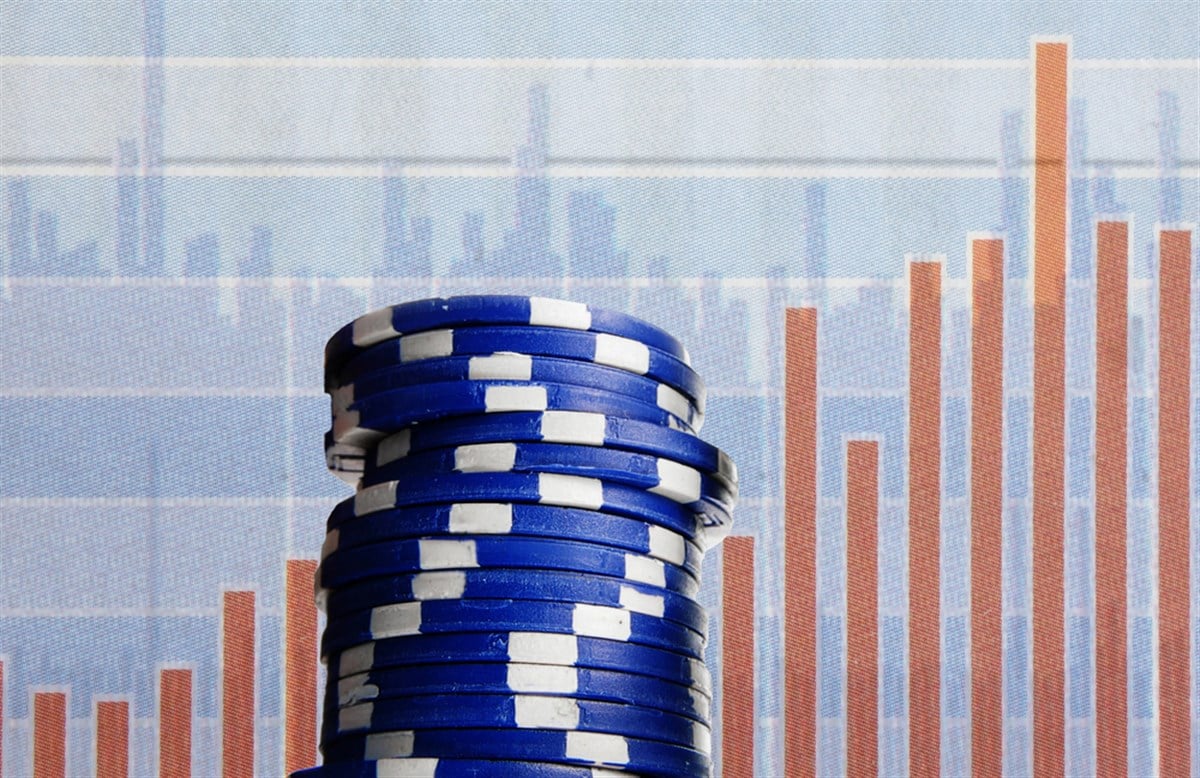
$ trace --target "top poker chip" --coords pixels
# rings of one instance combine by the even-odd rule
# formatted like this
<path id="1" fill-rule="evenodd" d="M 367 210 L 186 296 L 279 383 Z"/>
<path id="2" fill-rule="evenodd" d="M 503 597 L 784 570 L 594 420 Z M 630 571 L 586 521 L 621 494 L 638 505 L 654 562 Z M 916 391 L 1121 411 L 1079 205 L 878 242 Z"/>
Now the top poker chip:
<path id="1" fill-rule="evenodd" d="M 327 374 L 336 374 L 349 359 L 365 348 L 408 333 L 472 325 L 527 325 L 588 331 L 624 337 L 664 351 L 690 365 L 690 357 L 685 347 L 675 338 L 660 328 L 632 316 L 608 310 L 591 308 L 585 304 L 535 296 L 497 295 L 470 295 L 419 300 L 379 309 L 358 318 L 340 329 L 327 343 L 325 350 L 325 369 Z"/>

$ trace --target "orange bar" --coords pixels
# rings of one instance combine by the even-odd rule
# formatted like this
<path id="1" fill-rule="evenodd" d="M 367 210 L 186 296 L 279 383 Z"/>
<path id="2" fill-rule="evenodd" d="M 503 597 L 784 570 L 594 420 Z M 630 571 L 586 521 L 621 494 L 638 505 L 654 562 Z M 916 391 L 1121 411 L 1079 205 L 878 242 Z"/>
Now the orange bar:
<path id="1" fill-rule="evenodd" d="M 910 269 L 909 415 L 909 645 L 910 771 L 912 775 L 937 775 L 940 771 L 940 572 L 941 338 L 941 262 L 912 262 Z"/>
<path id="2" fill-rule="evenodd" d="M 318 648 L 317 611 L 313 596 L 313 582 L 317 566 L 316 560 L 290 559 L 286 561 L 286 594 L 284 676 L 285 720 L 285 772 L 290 773 L 316 764 L 317 752 L 317 692 Z"/>
<path id="3" fill-rule="evenodd" d="M 187 669 L 162 669 L 159 676 L 159 778 L 191 778 L 192 741 L 192 671 Z"/>
<path id="4" fill-rule="evenodd" d="M 1033 257 L 1034 285 L 1033 441 L 1033 687 L 1034 774 L 1042 778 L 1064 775 L 1064 499 L 1065 313 L 1068 45 L 1061 42 L 1040 42 L 1034 46 L 1034 120 Z"/>
<path id="5" fill-rule="evenodd" d="M 67 695 L 63 692 L 38 692 L 34 694 L 33 715 L 33 778 L 66 778 L 66 768 Z"/>
<path id="6" fill-rule="evenodd" d="M 1159 236 L 1159 401 L 1158 424 L 1159 605 L 1160 723 L 1159 742 L 1161 775 L 1191 775 L 1190 751 L 1189 626 L 1189 488 L 1191 239 L 1190 230 L 1162 230 Z"/>
<path id="7" fill-rule="evenodd" d="M 1127 551 L 1126 547 L 1127 431 L 1128 224 L 1118 221 L 1105 221 L 1097 224 L 1095 469 L 1096 603 L 1096 719 L 1097 774 L 1105 776 L 1127 775 Z"/>
<path id="8" fill-rule="evenodd" d="M 126 778 L 129 774 L 129 703 L 125 701 L 98 701 L 96 705 L 95 718 L 96 722 L 95 751 L 96 778 Z"/>
<path id="9" fill-rule="evenodd" d="M 755 726 L 754 687 L 755 671 L 754 538 L 750 536 L 730 536 L 723 541 L 722 658 L 722 745 L 723 775 L 727 778 L 754 778 L 754 730 Z"/>
<path id="10" fill-rule="evenodd" d="M 876 776 L 878 771 L 878 446 L 875 441 L 848 441 L 846 456 L 847 608 L 847 705 L 846 716 L 847 776 Z"/>
<path id="11" fill-rule="evenodd" d="M 785 588 L 784 771 L 787 775 L 803 778 L 816 775 L 816 586 L 817 454 L 818 375 L 817 370 L 817 312 L 815 308 L 790 308 L 786 310 L 785 445 Z"/>
<path id="12" fill-rule="evenodd" d="M 251 591 L 225 591 L 223 601 L 222 745 L 222 775 L 226 778 L 254 778 L 255 673 L 255 593 Z"/>
<path id="13" fill-rule="evenodd" d="M 971 424 L 971 668 L 972 700 L 971 743 L 972 775 L 981 778 L 1002 775 L 1002 533 L 1003 395 L 1004 245 L 1001 239 L 972 239 Z"/>

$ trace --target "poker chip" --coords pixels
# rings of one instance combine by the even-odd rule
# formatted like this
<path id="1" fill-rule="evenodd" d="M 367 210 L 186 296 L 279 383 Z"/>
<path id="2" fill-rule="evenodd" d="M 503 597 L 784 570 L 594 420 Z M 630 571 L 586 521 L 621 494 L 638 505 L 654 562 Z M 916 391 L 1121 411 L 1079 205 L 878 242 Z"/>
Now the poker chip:
<path id="1" fill-rule="evenodd" d="M 454 664 L 435 664 L 373 670 L 341 678 L 327 686 L 325 709 L 336 713 L 338 708 L 363 702 L 402 697 L 456 693 L 481 694 L 537 694 L 614 702 L 653 708 L 686 716 L 702 723 L 708 723 L 711 710 L 711 691 L 693 686 L 686 686 L 650 677 L 614 671 L 520 663 L 472 663 Z"/>
<path id="2" fill-rule="evenodd" d="M 330 618 L 395 602 L 460 599 L 520 599 L 555 601 L 565 599 L 575 602 L 624 608 L 631 611 L 659 617 L 684 625 L 701 634 L 706 632 L 707 612 L 690 596 L 643 582 L 636 577 L 609 577 L 597 568 L 596 573 L 562 572 L 537 565 L 537 559 L 530 559 L 528 569 L 517 569 L 514 563 L 507 569 L 440 570 L 410 574 L 386 574 L 318 591 L 318 603 Z"/>
<path id="3" fill-rule="evenodd" d="M 648 739 L 585 731 L 487 728 L 375 731 L 361 735 L 349 735 L 321 745 L 326 762 L 432 756 L 452 752 L 466 758 L 525 760 L 622 768 L 639 775 L 697 778 L 711 775 L 710 757 L 692 748 Z"/>
<path id="4" fill-rule="evenodd" d="M 452 503 L 376 511 L 361 519 L 342 519 L 329 526 L 321 553 L 322 559 L 337 550 L 394 539 L 467 535 L 509 535 L 593 542 L 638 553 L 678 566 L 699 577 L 703 554 L 702 549 L 682 534 L 649 522 L 599 511 L 530 504 L 496 503 Z"/>
<path id="5" fill-rule="evenodd" d="M 328 667 L 320 745 L 324 765 L 292 773 L 299 778 L 451 778 L 490 775 L 535 778 L 710 775 L 712 680 L 703 662 L 708 616 L 697 600 L 703 554 L 729 532 L 738 492 L 738 471 L 722 450 L 697 436 L 705 421 L 706 390 L 682 344 L 667 332 L 629 315 L 541 297 L 475 295 L 406 302 L 367 314 L 341 328 L 325 346 L 325 387 L 330 396 L 331 424 L 324 441 L 327 467 L 357 490 L 331 509 L 313 585 L 326 618 L 319 654 Z"/>
<path id="6" fill-rule="evenodd" d="M 508 632 L 406 636 L 367 642 L 327 655 L 329 679 L 342 678 L 377 669 L 439 663 L 472 663 L 477 662 L 534 664 L 552 667 L 569 667 L 617 671 L 643 675 L 705 690 L 711 690 L 711 676 L 703 662 L 674 652 L 606 639 L 582 636 L 520 631 Z"/>
<path id="7" fill-rule="evenodd" d="M 520 538 L 485 536 L 462 536 L 458 537 L 409 539 L 350 548 L 332 553 L 321 562 L 317 572 L 317 583 L 321 589 L 336 589 L 353 583 L 378 577 L 418 573 L 424 574 L 416 586 L 433 591 L 442 591 L 458 583 L 467 586 L 466 572 L 481 568 L 513 568 L 533 571 L 570 571 L 578 573 L 594 572 L 611 578 L 614 584 L 640 583 L 662 588 L 664 594 L 695 595 L 699 587 L 697 579 L 688 571 L 661 561 L 602 545 L 548 538 Z M 437 586 L 430 571 L 463 574 L 438 578 Z M 604 588 L 597 585 L 593 596 L 599 597 Z M 555 585 L 568 586 L 566 581 L 560 580 Z"/>

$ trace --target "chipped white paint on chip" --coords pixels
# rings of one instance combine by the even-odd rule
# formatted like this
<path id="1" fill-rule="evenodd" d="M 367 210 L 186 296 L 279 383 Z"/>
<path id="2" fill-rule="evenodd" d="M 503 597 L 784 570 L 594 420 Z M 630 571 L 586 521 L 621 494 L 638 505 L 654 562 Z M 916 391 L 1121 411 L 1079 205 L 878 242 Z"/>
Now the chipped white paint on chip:
<path id="1" fill-rule="evenodd" d="M 505 472 L 510 471 L 514 468 L 517 454 L 517 447 L 515 443 L 508 442 L 494 443 L 470 444 L 457 447 L 454 451 L 455 464 L 454 469 L 461 472 Z"/>
<path id="2" fill-rule="evenodd" d="M 512 504 L 492 503 L 457 503 L 450 506 L 449 523 L 449 532 L 457 534 L 506 534 L 511 531 L 513 523 Z"/>
<path id="3" fill-rule="evenodd" d="M 621 586 L 619 600 L 621 606 L 631 611 L 662 618 L 665 612 L 665 597 L 645 593 L 628 586 Z"/>
<path id="4" fill-rule="evenodd" d="M 579 726 L 580 714 L 578 703 L 572 698 L 523 695 L 514 696 L 514 721 L 519 728 L 546 729 L 574 729 Z"/>
<path id="5" fill-rule="evenodd" d="M 338 722 L 338 732 L 345 732 L 370 728 L 373 715 L 373 702 L 367 702 L 339 709 Z"/>
<path id="6" fill-rule="evenodd" d="M 532 357 L 527 355 L 509 352 L 502 352 L 492 355 L 471 357 L 468 362 L 468 379 L 473 380 L 509 380 L 530 381 L 532 376 Z"/>
<path id="7" fill-rule="evenodd" d="M 413 576 L 411 586 L 414 599 L 423 601 L 430 600 L 460 599 L 466 591 L 466 572 L 461 570 L 447 570 L 434 572 L 420 573 Z"/>
<path id="8" fill-rule="evenodd" d="M 580 635 L 627 641 L 631 635 L 631 623 L 630 612 L 619 608 L 586 604 L 575 604 L 572 610 L 572 629 L 575 634 Z"/>
<path id="9" fill-rule="evenodd" d="M 530 311 L 529 324 L 535 326 L 548 326 L 584 330 L 591 328 L 592 318 L 590 311 L 586 305 L 580 303 L 541 297 L 529 297 Z"/>

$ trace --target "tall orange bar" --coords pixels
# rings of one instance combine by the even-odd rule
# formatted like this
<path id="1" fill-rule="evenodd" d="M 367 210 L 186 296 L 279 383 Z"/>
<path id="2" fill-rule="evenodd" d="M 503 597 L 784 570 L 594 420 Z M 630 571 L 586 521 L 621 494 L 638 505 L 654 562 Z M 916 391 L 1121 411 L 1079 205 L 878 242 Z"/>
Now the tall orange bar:
<path id="1" fill-rule="evenodd" d="M 255 594 L 251 591 L 225 591 L 223 597 L 222 643 L 223 647 L 222 699 L 222 778 L 252 778 L 254 774 L 255 672 Z"/>
<path id="2" fill-rule="evenodd" d="M 847 703 L 846 718 L 847 776 L 876 776 L 878 771 L 878 478 L 878 444 L 873 441 L 848 441 L 846 454 L 847 610 Z"/>
<path id="3" fill-rule="evenodd" d="M 192 671 L 187 669 L 162 669 L 159 675 L 159 699 L 158 703 L 159 747 L 158 761 L 160 778 L 191 778 L 193 697 L 192 686 Z"/>
<path id="4" fill-rule="evenodd" d="M 1190 743 L 1189 596 L 1190 566 L 1189 549 L 1190 316 L 1192 235 L 1188 230 L 1162 230 L 1159 235 L 1159 314 L 1158 505 L 1159 527 L 1159 733 L 1160 775 L 1191 775 Z"/>
<path id="5" fill-rule="evenodd" d="M 1060 776 L 1064 773 L 1064 574 L 1065 278 L 1066 264 L 1068 48 L 1066 42 L 1037 42 L 1034 51 L 1034 171 L 1033 194 L 1034 353 L 1033 366 L 1033 610 L 1033 773 L 1041 778 Z"/>
<path id="6" fill-rule="evenodd" d="M 754 695 L 755 661 L 754 538 L 749 536 L 730 536 L 723 541 L 722 654 L 722 749 L 723 775 L 727 778 L 754 778 L 755 717 Z"/>
<path id="7" fill-rule="evenodd" d="M 941 451 L 941 262 L 912 262 L 910 268 L 909 411 L 908 429 L 909 611 L 909 755 L 911 775 L 937 775 L 940 771 L 940 463 Z"/>
<path id="8" fill-rule="evenodd" d="M 971 240 L 972 292 L 970 450 L 971 466 L 970 507 L 971 527 L 971 743 L 972 775 L 981 778 L 1002 775 L 1002 518 L 1003 416 L 1004 242 L 994 237 Z"/>
<path id="9" fill-rule="evenodd" d="M 1127 559 L 1126 536 L 1127 509 L 1128 271 L 1129 225 L 1120 221 L 1104 221 L 1097 223 L 1095 467 L 1096 607 L 1096 773 L 1105 776 L 1127 775 Z"/>
<path id="10" fill-rule="evenodd" d="M 100 701 L 96 703 L 95 718 L 95 754 L 96 778 L 127 778 L 129 771 L 130 732 L 129 705 L 128 701 Z"/>
<path id="11" fill-rule="evenodd" d="M 817 311 L 813 308 L 791 308 L 786 311 L 785 442 L 785 585 L 784 766 L 786 775 L 805 778 L 816 774 L 816 618 L 817 420 L 818 407 L 817 338 Z"/>
<path id="12" fill-rule="evenodd" d="M 312 593 L 317 564 L 316 560 L 290 559 L 286 561 L 285 583 L 286 595 L 284 672 L 285 724 L 285 773 L 316 765 L 317 751 L 317 694 L 318 646 L 317 611 Z"/>
<path id="13" fill-rule="evenodd" d="M 36 692 L 33 698 L 33 778 L 66 778 L 67 695 L 63 692 Z"/>

